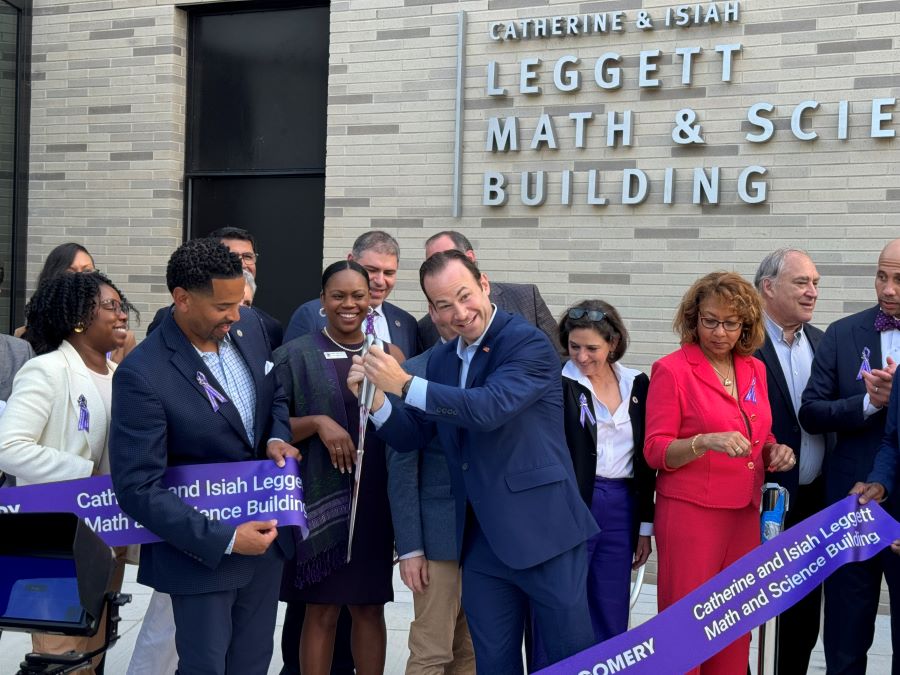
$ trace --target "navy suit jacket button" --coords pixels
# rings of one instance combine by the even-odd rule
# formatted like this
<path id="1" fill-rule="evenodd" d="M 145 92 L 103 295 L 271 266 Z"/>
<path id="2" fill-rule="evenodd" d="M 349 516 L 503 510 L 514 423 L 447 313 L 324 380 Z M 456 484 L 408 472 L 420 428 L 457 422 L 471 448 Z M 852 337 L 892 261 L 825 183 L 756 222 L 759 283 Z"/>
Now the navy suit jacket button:
<path id="1" fill-rule="evenodd" d="M 461 468 L 465 471 L 466 470 L 468 469 L 468 463 L 463 463 Z"/>

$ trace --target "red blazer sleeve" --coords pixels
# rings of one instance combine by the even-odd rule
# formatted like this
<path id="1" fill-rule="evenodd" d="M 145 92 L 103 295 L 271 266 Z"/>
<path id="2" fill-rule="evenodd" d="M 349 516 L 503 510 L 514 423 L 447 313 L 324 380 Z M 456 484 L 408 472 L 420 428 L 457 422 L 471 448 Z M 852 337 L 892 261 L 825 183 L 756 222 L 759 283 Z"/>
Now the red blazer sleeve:
<path id="1" fill-rule="evenodd" d="M 679 438 L 678 434 L 682 426 L 682 398 L 678 384 L 678 380 L 666 360 L 660 360 L 653 363 L 647 401 L 646 418 L 646 435 L 644 449 L 644 454 L 648 464 L 653 469 L 671 471 L 665 462 L 666 451 L 669 445 Z"/>

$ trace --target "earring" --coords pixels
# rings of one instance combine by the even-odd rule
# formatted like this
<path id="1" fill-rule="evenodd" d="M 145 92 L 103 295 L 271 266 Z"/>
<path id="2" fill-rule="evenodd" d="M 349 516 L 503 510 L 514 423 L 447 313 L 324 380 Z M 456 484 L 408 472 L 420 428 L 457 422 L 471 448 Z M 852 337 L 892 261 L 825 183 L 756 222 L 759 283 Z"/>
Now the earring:
<path id="1" fill-rule="evenodd" d="M 79 334 L 84 332 L 85 328 L 83 322 L 80 322 L 74 326 L 74 332 Z"/>
<path id="2" fill-rule="evenodd" d="M 320 317 L 325 317 L 326 315 L 326 311 L 325 313 L 324 307 L 320 307 L 318 311 L 318 313 Z"/>

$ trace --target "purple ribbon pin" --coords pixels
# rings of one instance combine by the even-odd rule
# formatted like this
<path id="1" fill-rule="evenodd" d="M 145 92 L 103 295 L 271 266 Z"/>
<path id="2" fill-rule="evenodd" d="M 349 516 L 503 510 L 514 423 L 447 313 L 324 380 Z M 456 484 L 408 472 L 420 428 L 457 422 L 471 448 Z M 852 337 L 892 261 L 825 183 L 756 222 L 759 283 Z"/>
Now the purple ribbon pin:
<path id="1" fill-rule="evenodd" d="M 745 394 L 744 400 L 753 403 L 757 403 L 757 398 L 755 388 L 756 384 L 756 380 L 755 375 L 751 380 L 750 387 L 746 395 Z"/>
<path id="2" fill-rule="evenodd" d="M 585 426 L 586 420 L 589 420 L 591 424 L 596 425 L 596 421 L 589 408 L 586 396 L 582 393 L 579 398 L 580 414 L 580 423 L 583 429 Z"/>
<path id="3" fill-rule="evenodd" d="M 870 350 L 867 346 L 862 351 L 861 357 L 862 361 L 860 368 L 857 375 L 856 380 L 863 380 L 863 373 L 866 372 L 870 373 L 872 369 L 869 362 Z"/>
<path id="4" fill-rule="evenodd" d="M 210 385 L 204 374 L 200 371 L 198 371 L 196 377 L 197 381 L 204 390 L 212 407 L 214 412 L 218 412 L 219 408 L 219 403 L 227 402 L 227 398 L 220 392 Z"/>
<path id="5" fill-rule="evenodd" d="M 78 431 L 89 431 L 90 416 L 85 396 L 83 394 L 78 397 L 79 415 L 77 427 Z"/>

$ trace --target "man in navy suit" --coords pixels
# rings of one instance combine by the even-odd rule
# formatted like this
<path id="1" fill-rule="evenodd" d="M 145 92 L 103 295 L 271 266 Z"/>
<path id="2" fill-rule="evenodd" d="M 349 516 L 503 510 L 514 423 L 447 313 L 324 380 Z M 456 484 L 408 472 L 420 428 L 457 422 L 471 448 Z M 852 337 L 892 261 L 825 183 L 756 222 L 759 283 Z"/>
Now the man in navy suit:
<path id="1" fill-rule="evenodd" d="M 430 675 L 436 672 L 469 675 L 475 672 L 473 645 L 461 603 L 461 575 L 457 550 L 455 506 L 447 460 L 436 436 L 421 452 L 398 452 L 387 445 L 388 491 L 401 579 L 413 593 L 414 621 L 410 624 L 408 644 L 410 653 L 405 675 Z M 435 347 L 429 347 L 426 351 L 404 362 L 403 367 L 408 374 L 424 378 Z M 432 318 L 444 341 L 455 339 L 455 335 L 430 306 Z"/>
<path id="2" fill-rule="evenodd" d="M 243 269 L 255 279 L 257 274 L 257 262 L 258 256 L 255 239 L 251 233 L 241 228 L 233 227 L 224 227 L 211 232 L 207 237 L 219 241 L 239 256 L 242 262 Z M 272 350 L 281 345 L 283 340 L 283 329 L 280 321 L 263 311 L 258 305 L 253 307 L 254 312 L 258 314 L 265 328 L 266 334 Z M 172 305 L 159 309 L 147 329 L 148 335 L 158 327 L 166 315 L 172 312 Z"/>
<path id="3" fill-rule="evenodd" d="M 369 273 L 371 303 L 370 308 L 374 313 L 374 327 L 377 337 L 398 347 L 407 359 L 419 353 L 417 324 L 411 314 L 386 301 L 396 282 L 400 251 L 397 241 L 386 232 L 374 230 L 365 233 L 357 238 L 347 258 L 361 264 Z M 320 300 L 316 298 L 300 306 L 292 316 L 284 337 L 285 342 L 302 335 L 321 330 L 326 325 Z"/>
<path id="4" fill-rule="evenodd" d="M 432 255 L 420 268 L 420 283 L 433 308 L 459 337 L 434 349 L 425 378 L 409 376 L 387 353 L 373 346 L 364 362 L 355 356 L 349 384 L 353 389 L 366 376 L 378 387 L 373 418 L 381 436 L 395 449 L 410 451 L 425 447 L 436 433 L 447 459 L 456 505 L 457 552 L 463 568 L 463 602 L 474 645 L 478 672 L 493 675 L 515 675 L 522 672 L 522 637 L 530 609 L 552 663 L 591 646 L 593 637 L 586 596 L 586 540 L 598 531 L 594 520 L 580 497 L 564 435 L 562 393 L 557 354 L 546 336 L 522 318 L 496 309 L 489 300 L 490 285 L 474 263 L 461 252 L 454 250 Z M 380 392 L 392 393 L 404 400 L 393 405 Z"/>
<path id="5" fill-rule="evenodd" d="M 798 460 L 790 470 L 767 476 L 767 480 L 781 484 L 789 491 L 790 503 L 785 525 L 791 527 L 825 507 L 824 483 L 822 469 L 827 440 L 826 434 L 809 434 L 801 427 L 797 417 L 802 395 L 809 379 L 813 358 L 824 333 L 810 324 L 818 296 L 819 274 L 808 253 L 797 249 L 781 248 L 767 255 L 760 264 L 755 277 L 755 284 L 763 304 L 766 335 L 764 344 L 755 354 L 766 366 L 767 388 L 773 421 L 772 431 L 778 441 L 794 449 Z M 807 673 L 811 652 L 818 638 L 821 613 L 821 586 L 817 587 L 778 618 L 777 673 Z"/>
<path id="6" fill-rule="evenodd" d="M 814 434 L 836 432 L 835 448 L 826 455 L 824 467 L 826 503 L 831 504 L 846 496 L 856 484 L 869 476 L 885 431 L 886 407 L 891 393 L 894 372 L 900 353 L 900 240 L 894 240 L 886 245 L 879 256 L 875 280 L 878 305 L 834 322 L 826 331 L 816 351 L 809 382 L 803 396 L 798 418 L 805 431 Z M 890 591 L 894 669 L 900 668 L 900 628 L 895 617 L 900 617 L 900 560 L 887 550 L 867 561 L 847 564 L 836 571 L 824 583 L 825 613 L 823 640 L 828 673 L 865 673 L 868 650 L 872 645 L 882 577 L 886 578 Z M 895 517 L 898 510 L 887 504 Z"/>
<path id="7" fill-rule="evenodd" d="M 543 299 L 537 286 L 533 284 L 524 284 L 491 282 L 491 300 L 499 309 L 520 315 L 544 332 L 556 348 L 558 341 L 558 325 Z M 469 239 L 457 231 L 449 230 L 434 234 L 425 242 L 425 255 L 426 259 L 435 253 L 456 249 L 462 252 L 473 262 L 477 264 L 476 254 Z M 419 338 L 423 349 L 439 343 L 439 335 L 430 316 L 426 314 L 418 321 Z"/>
<path id="8" fill-rule="evenodd" d="M 123 510 L 164 541 L 142 547 L 138 581 L 171 595 L 176 629 L 179 675 L 267 673 L 271 654 L 282 561 L 294 549 L 288 532 L 280 537 L 274 520 L 246 522 L 236 527 L 204 516 L 162 485 L 163 474 L 169 466 L 242 461 L 269 457 L 282 467 L 286 456 L 297 456 L 297 450 L 286 443 L 291 439 L 286 401 L 271 372 L 271 353 L 259 316 L 240 308 L 244 285 L 240 258 L 216 240 L 200 239 L 187 242 L 173 253 L 167 267 L 167 283 L 174 300 L 174 311 L 163 318 L 162 324 L 136 348 L 114 374 L 109 448 L 112 479 L 118 501 Z"/>

